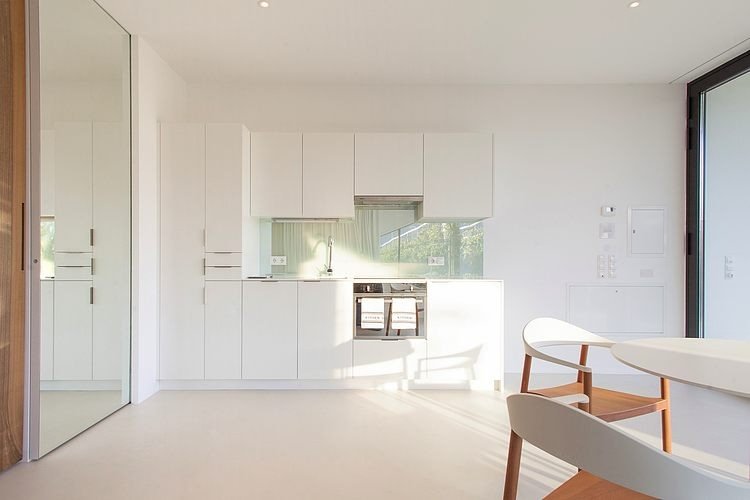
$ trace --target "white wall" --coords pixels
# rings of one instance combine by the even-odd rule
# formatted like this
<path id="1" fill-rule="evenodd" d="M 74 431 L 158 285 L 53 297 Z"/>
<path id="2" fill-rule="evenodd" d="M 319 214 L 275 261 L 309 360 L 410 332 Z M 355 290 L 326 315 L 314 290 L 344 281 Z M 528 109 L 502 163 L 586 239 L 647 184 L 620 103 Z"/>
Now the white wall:
<path id="1" fill-rule="evenodd" d="M 750 289 L 750 236 L 747 230 L 747 214 L 750 209 L 750 200 L 747 195 L 747 187 L 750 183 L 750 73 L 706 93 L 706 127 L 705 242 L 705 302 L 704 319 L 705 337 L 750 340 L 750 319 L 744 299 Z M 727 256 L 734 258 L 734 278 L 725 279 L 725 260 Z"/>
<path id="2" fill-rule="evenodd" d="M 522 353 L 520 336 L 523 325 L 535 316 L 566 317 L 566 284 L 597 282 L 596 258 L 599 253 L 617 254 L 619 262 L 616 283 L 657 282 L 666 283 L 665 330 L 669 336 L 683 336 L 683 282 L 685 90 L 683 86 L 538 86 L 278 87 L 238 87 L 193 85 L 188 88 L 191 121 L 243 122 L 252 131 L 491 131 L 495 132 L 496 217 L 485 222 L 485 276 L 506 280 L 506 371 L 520 372 Z M 627 205 L 655 205 L 667 207 L 667 254 L 663 259 L 627 259 L 625 237 Z M 617 205 L 617 238 L 603 245 L 598 238 L 599 207 L 604 204 Z M 626 371 L 618 365 L 592 356 L 592 365 L 610 371 Z M 654 278 L 640 279 L 640 269 L 652 269 Z"/>
<path id="3" fill-rule="evenodd" d="M 134 36 L 132 40 L 133 150 L 133 292 L 132 347 L 132 402 L 140 403 L 158 391 L 159 327 L 159 121 L 185 121 L 187 109 L 187 88 L 185 83 L 143 39 Z"/>

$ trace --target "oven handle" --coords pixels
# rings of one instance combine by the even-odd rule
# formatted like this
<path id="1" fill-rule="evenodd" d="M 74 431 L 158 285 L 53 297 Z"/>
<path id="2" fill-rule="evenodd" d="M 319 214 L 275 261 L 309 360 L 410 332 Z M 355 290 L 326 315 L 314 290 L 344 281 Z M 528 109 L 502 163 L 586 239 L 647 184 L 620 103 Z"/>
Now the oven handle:
<path id="1" fill-rule="evenodd" d="M 423 304 L 425 300 L 421 299 L 415 299 L 415 302 L 419 304 Z M 387 298 L 383 298 L 384 302 L 387 303 L 391 303 L 392 301 L 392 299 Z M 362 299 L 361 297 L 360 297 L 355 298 L 355 299 L 357 303 L 361 303 Z"/>

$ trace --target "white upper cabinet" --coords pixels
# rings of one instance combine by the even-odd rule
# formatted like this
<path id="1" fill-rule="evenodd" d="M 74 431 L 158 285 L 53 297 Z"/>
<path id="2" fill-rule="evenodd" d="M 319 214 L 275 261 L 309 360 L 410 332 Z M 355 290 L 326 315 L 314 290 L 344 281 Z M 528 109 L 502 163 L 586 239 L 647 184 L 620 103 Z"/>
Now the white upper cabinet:
<path id="1" fill-rule="evenodd" d="M 92 122 L 62 122 L 55 125 L 54 165 L 55 171 L 55 252 L 91 252 L 90 231 L 92 227 Z"/>
<path id="2" fill-rule="evenodd" d="M 424 220 L 439 220 L 462 219 L 469 220 L 487 218 L 493 216 L 493 136 L 489 133 L 431 133 L 424 135 L 424 200 L 420 217 Z"/>
<path id="3" fill-rule="evenodd" d="M 247 379 L 297 379 L 297 283 L 293 281 L 244 281 L 242 293 L 242 378 Z"/>
<path id="4" fill-rule="evenodd" d="M 356 133 L 355 138 L 355 195 L 404 196 L 418 196 L 423 194 L 423 135 L 412 133 Z"/>
<path id="5" fill-rule="evenodd" d="M 354 135 L 350 133 L 304 133 L 303 138 L 303 216 L 307 218 L 354 218 Z"/>
<path id="6" fill-rule="evenodd" d="M 161 193 L 160 208 L 161 212 L 160 309 L 160 378 L 167 380 L 193 379 L 204 379 L 204 278 L 203 274 L 205 214 L 205 126 L 201 124 L 171 124 L 161 124 Z"/>
<path id="7" fill-rule="evenodd" d="M 298 374 L 300 379 L 342 379 L 351 377 L 353 324 L 352 281 L 300 281 L 298 285 Z"/>
<path id="8" fill-rule="evenodd" d="M 257 217 L 302 217 L 302 188 L 303 174 L 302 133 L 252 133 L 251 138 L 251 215 Z"/>
<path id="9" fill-rule="evenodd" d="M 206 124 L 206 168 L 205 175 L 206 197 L 206 252 L 242 252 L 242 216 L 243 188 L 245 176 L 249 175 L 249 158 L 247 154 L 250 137 L 246 128 L 240 124 Z"/>

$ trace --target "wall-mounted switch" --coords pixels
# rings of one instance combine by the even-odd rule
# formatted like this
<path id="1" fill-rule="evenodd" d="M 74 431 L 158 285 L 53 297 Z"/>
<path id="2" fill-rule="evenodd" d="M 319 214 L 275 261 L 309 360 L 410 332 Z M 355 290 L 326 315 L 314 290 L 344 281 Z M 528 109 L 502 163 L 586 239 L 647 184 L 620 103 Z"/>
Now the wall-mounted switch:
<path id="1" fill-rule="evenodd" d="M 283 266 L 287 265 L 287 257 L 285 256 L 271 256 L 271 265 L 274 266 Z"/>
<path id="2" fill-rule="evenodd" d="M 735 276 L 735 258 L 731 256 L 725 256 L 724 275 L 725 279 L 733 279 Z"/>
<path id="3" fill-rule="evenodd" d="M 444 266 L 445 264 L 445 257 L 443 256 L 429 256 L 428 259 L 428 266 Z"/>
<path id="4" fill-rule="evenodd" d="M 615 223 L 599 223 L 599 239 L 611 239 L 615 238 Z"/>
<path id="5" fill-rule="evenodd" d="M 612 206 L 602 206 L 601 209 L 600 213 L 602 217 L 614 217 L 616 213 L 616 207 Z"/>

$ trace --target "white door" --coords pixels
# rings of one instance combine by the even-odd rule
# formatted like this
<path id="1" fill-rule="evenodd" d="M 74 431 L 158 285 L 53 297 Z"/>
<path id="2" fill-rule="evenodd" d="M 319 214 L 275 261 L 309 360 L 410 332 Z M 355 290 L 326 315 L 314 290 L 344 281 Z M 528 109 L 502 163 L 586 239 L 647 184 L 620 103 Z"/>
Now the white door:
<path id="1" fill-rule="evenodd" d="M 370 339 L 360 339 L 352 341 L 354 345 L 353 354 L 353 376 L 357 378 L 370 377 L 379 379 L 396 380 L 410 380 L 423 378 L 427 377 L 427 341 L 423 339 L 406 339 L 392 340 Z"/>
<path id="2" fill-rule="evenodd" d="M 303 138 L 303 217 L 328 218 L 354 218 L 354 135 L 350 133 L 304 133 Z"/>
<path id="3" fill-rule="evenodd" d="M 242 378 L 247 379 L 297 379 L 297 283 L 293 281 L 247 281 L 243 283 L 242 362 Z"/>
<path id="4" fill-rule="evenodd" d="M 356 133 L 355 138 L 355 195 L 423 195 L 423 135 L 411 133 Z"/>
<path id="5" fill-rule="evenodd" d="M 206 252 L 242 252 L 242 211 L 243 165 L 245 161 L 243 147 L 243 138 L 244 126 L 240 124 L 206 124 L 206 160 L 205 177 L 206 199 Z"/>
<path id="6" fill-rule="evenodd" d="M 491 217 L 493 212 L 493 134 L 461 133 L 449 134 L 424 134 L 424 197 L 422 218 L 435 220 L 458 219 L 479 219 Z"/>
<path id="7" fill-rule="evenodd" d="M 341 379 L 351 377 L 353 325 L 352 281 L 301 281 L 298 285 L 298 328 L 299 332 L 298 347 L 299 379 Z"/>
<path id="8" fill-rule="evenodd" d="M 40 378 L 44 381 L 53 380 L 54 376 L 54 286 L 54 280 L 42 280 L 40 286 L 40 301 L 41 315 L 40 320 L 41 342 L 41 373 Z"/>
<path id="9" fill-rule="evenodd" d="M 160 378 L 167 380 L 192 380 L 204 378 L 204 279 L 203 275 L 205 203 L 204 169 L 205 149 L 205 129 L 203 124 L 161 124 L 161 205 L 160 311 Z"/>
<path id="10" fill-rule="evenodd" d="M 130 189 L 126 187 L 130 182 L 130 170 L 127 162 L 129 157 L 129 138 L 123 135 L 122 123 L 93 123 L 93 181 L 92 185 L 93 205 L 93 267 L 91 271 L 94 290 L 93 319 L 93 380 L 120 380 L 124 378 L 128 369 L 130 299 Z"/>
<path id="11" fill-rule="evenodd" d="M 205 338 L 205 378 L 215 380 L 241 379 L 242 341 L 242 281 L 206 281 Z"/>
<path id="12" fill-rule="evenodd" d="M 477 281 L 445 280 L 447 281 L 428 281 L 427 339 L 429 379 L 462 381 L 469 380 L 481 380 L 488 381 L 501 380 L 503 371 L 503 290 L 501 282 L 489 281 Z"/>
<path id="13" fill-rule="evenodd" d="M 55 281 L 54 306 L 54 380 L 92 380 L 92 307 L 90 302 L 92 285 L 91 281 Z"/>
<path id="14" fill-rule="evenodd" d="M 302 217 L 302 133 L 251 133 L 251 215 L 258 217 Z"/>
<path id="15" fill-rule="evenodd" d="M 92 227 L 92 124 L 88 122 L 60 122 L 55 125 L 55 158 L 54 162 L 55 174 L 54 178 L 55 186 L 55 252 L 91 252 L 90 231 Z"/>

